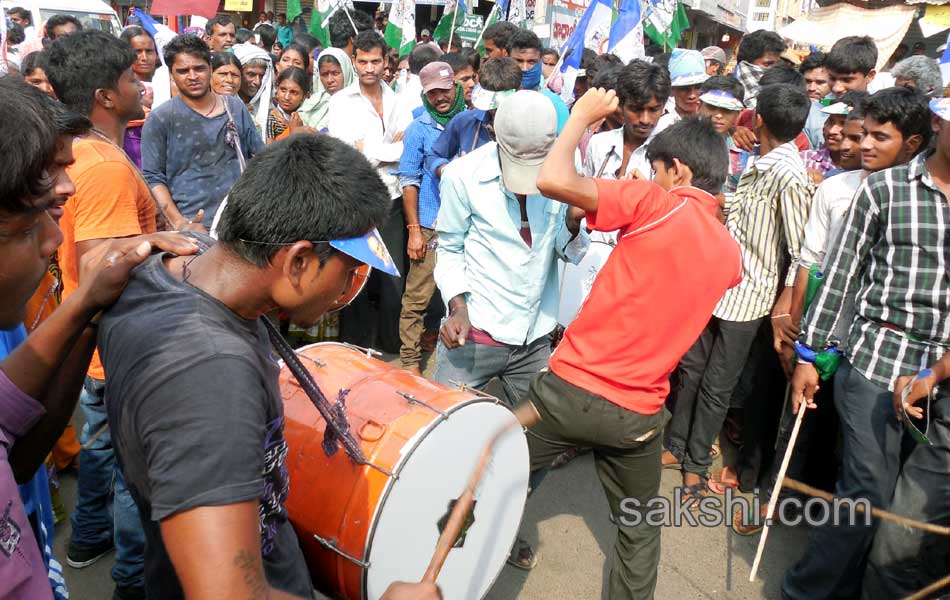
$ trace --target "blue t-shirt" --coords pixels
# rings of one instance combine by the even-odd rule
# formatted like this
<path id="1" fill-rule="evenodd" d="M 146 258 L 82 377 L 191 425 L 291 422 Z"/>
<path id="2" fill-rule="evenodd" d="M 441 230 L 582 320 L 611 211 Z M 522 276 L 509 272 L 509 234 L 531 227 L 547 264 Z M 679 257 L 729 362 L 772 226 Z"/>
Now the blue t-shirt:
<path id="1" fill-rule="evenodd" d="M 203 222 L 209 229 L 220 203 L 240 176 L 240 167 L 236 148 L 229 144 L 226 136 L 228 120 L 227 112 L 208 118 L 194 111 L 178 96 L 160 106 L 151 113 L 143 128 L 141 145 L 143 174 L 150 187 L 163 183 L 168 188 L 179 211 L 183 216 L 191 218 L 201 209 L 205 210 Z M 263 149 L 263 143 L 245 106 L 237 96 L 220 96 L 228 103 L 246 161 Z"/>

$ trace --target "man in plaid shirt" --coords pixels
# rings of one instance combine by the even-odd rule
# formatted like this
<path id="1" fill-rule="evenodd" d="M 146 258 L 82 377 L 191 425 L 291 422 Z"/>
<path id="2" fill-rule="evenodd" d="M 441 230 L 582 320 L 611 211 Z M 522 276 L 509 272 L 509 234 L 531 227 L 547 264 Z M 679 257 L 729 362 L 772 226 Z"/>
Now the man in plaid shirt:
<path id="1" fill-rule="evenodd" d="M 870 175 L 862 185 L 847 216 L 838 245 L 831 250 L 825 281 L 803 321 L 799 347 L 799 362 L 792 381 L 792 398 L 796 413 L 803 401 L 811 408 L 819 380 L 811 353 L 842 347 L 845 353 L 835 377 L 835 401 L 844 441 L 836 497 L 868 500 L 875 507 L 889 507 L 901 469 L 900 455 L 903 433 L 892 406 L 895 383 L 900 376 L 913 375 L 933 364 L 950 348 L 950 202 L 950 124 L 950 102 L 934 102 L 935 126 L 940 133 L 936 151 L 916 156 L 910 163 Z M 836 524 L 814 529 L 804 557 L 784 577 L 783 597 L 795 599 L 854 597 L 859 593 L 864 562 L 875 528 L 870 522 L 847 524 L 847 515 Z M 936 578 L 932 572 L 941 552 L 925 550 L 928 545 L 902 528 L 898 532 L 885 528 L 887 539 L 876 544 L 864 590 L 865 597 L 903 597 Z M 911 477 L 906 466 L 894 500 L 894 509 L 916 512 L 916 518 L 935 520 L 948 511 L 935 505 L 939 499 L 946 506 L 946 473 L 950 468 L 950 443 L 944 394 L 932 407 L 931 439 L 934 445 L 928 447 Z M 847 340 L 838 339 L 834 331 L 850 303 L 855 309 Z M 945 549 L 941 575 L 947 569 Z M 931 499 L 923 490 L 934 489 Z"/>

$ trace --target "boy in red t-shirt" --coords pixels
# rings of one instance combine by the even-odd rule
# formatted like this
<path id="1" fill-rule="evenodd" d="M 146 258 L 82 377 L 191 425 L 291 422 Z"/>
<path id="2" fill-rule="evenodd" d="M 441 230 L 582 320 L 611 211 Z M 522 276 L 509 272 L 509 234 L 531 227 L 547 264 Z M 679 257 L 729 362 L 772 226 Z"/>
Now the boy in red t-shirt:
<path id="1" fill-rule="evenodd" d="M 539 374 L 533 381 L 527 397 L 543 418 L 527 432 L 532 470 L 536 476 L 561 452 L 576 445 L 592 446 L 598 472 L 619 529 L 612 561 L 608 598 L 647 598 L 653 595 L 659 558 L 660 530 L 644 521 L 647 502 L 658 494 L 661 468 L 662 429 L 669 416 L 663 405 L 669 389 L 668 376 L 699 335 L 723 293 L 741 279 L 740 249 L 716 218 L 717 200 L 728 167 L 726 145 L 708 120 L 687 119 L 673 125 L 652 140 L 646 154 L 655 172 L 653 182 L 631 179 L 616 181 L 580 177 L 573 167 L 573 152 L 583 133 L 618 108 L 615 92 L 592 89 L 574 105 L 571 116 L 543 165 L 537 183 L 544 195 L 586 210 L 588 226 L 601 231 L 619 230 L 618 244 L 598 276 L 588 298 L 551 359 L 550 371 Z"/>

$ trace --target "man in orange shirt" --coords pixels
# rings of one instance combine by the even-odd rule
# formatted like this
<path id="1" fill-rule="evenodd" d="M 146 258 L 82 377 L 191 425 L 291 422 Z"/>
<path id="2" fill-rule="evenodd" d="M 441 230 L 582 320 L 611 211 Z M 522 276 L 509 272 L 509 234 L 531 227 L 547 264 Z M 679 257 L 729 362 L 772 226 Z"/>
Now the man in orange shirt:
<path id="1" fill-rule="evenodd" d="M 122 238 L 156 231 L 156 207 L 147 185 L 122 149 L 126 126 L 129 121 L 143 117 L 141 98 L 142 87 L 131 68 L 136 56 L 127 44 L 103 32 L 85 31 L 58 40 L 51 45 L 48 75 L 59 99 L 71 109 L 88 117 L 93 125 L 92 133 L 76 140 L 73 146 L 74 164 L 66 170 L 76 186 L 76 193 L 68 199 L 60 223 L 64 240 L 59 252 L 65 298 L 79 286 L 79 261 L 90 250 L 115 238 Z M 116 546 L 116 563 L 112 571 L 116 587 L 113 599 L 144 598 L 144 536 L 135 506 L 116 462 L 109 432 L 105 430 L 104 373 L 97 354 L 92 359 L 80 401 L 86 419 L 81 439 L 90 446 L 81 450 L 77 506 L 72 517 L 72 537 L 67 553 L 67 563 L 75 568 L 87 567 Z M 110 516 L 110 494 L 113 510 Z"/>
<path id="2" fill-rule="evenodd" d="M 579 177 L 573 165 L 574 151 L 582 135 L 618 108 L 616 93 L 593 88 L 574 105 L 569 119 L 541 169 L 537 184 L 543 195 L 586 210 L 588 227 L 602 231 L 618 230 L 618 243 L 595 281 L 588 298 L 552 356 L 549 371 L 536 376 L 526 396 L 543 418 L 527 432 L 534 488 L 545 468 L 560 453 L 576 445 L 590 446 L 618 531 L 610 569 L 608 598 L 614 599 L 653 598 L 660 545 L 660 528 L 644 518 L 649 512 L 648 502 L 658 494 L 661 470 L 662 432 L 669 415 L 663 406 L 669 389 L 668 376 L 704 328 L 723 293 L 741 280 L 741 256 L 739 248 L 716 216 L 718 204 L 713 194 L 719 193 L 729 166 L 726 145 L 709 121 L 695 118 L 681 120 L 653 138 L 646 153 L 654 171 L 653 182 L 633 179 L 611 180 Z"/>

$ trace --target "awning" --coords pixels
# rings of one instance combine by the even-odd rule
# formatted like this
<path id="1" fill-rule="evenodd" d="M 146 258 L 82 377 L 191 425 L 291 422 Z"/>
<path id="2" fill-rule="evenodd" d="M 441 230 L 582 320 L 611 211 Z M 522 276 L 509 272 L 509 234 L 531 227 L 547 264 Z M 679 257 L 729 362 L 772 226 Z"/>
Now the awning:
<path id="1" fill-rule="evenodd" d="M 779 30 L 779 34 L 783 37 L 803 44 L 815 45 L 828 51 L 840 38 L 856 35 L 869 35 L 875 42 L 878 49 L 878 60 L 877 69 L 881 69 L 903 39 L 917 11 L 917 6 L 897 5 L 876 9 L 866 9 L 843 3 L 814 9 L 807 15 Z"/>

